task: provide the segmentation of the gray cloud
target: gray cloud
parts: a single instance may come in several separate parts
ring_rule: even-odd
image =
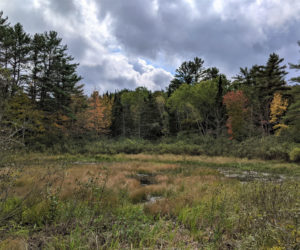
[[[78,11],[75,4],[73,0],[50,0],[48,3],[50,8],[54,11],[57,12],[61,13],[65,15],[67,14],[71,14],[73,15],[78,12]]]
[[[290,13],[289,19],[284,20],[289,13],[284,16],[276,16],[277,21],[273,21],[271,14],[276,12],[281,6],[273,10],[272,1],[260,6],[260,13],[257,9],[257,14],[263,16],[265,20],[261,19],[256,25],[255,15],[251,21],[245,13],[253,11],[256,1],[230,1],[222,10],[225,17],[213,10],[216,1],[195,1],[193,6],[189,6],[185,0],[163,1],[158,1],[158,8],[154,10],[154,1],[132,0],[115,0],[113,5],[110,0],[104,0],[98,3],[102,11],[100,15],[110,15],[114,17],[113,24],[113,33],[126,51],[133,54],[155,59],[159,53],[164,53],[168,57],[180,58],[183,60],[197,56],[203,57],[210,64],[223,68],[230,73],[236,71],[241,66],[251,65],[257,63],[264,63],[270,53],[278,51],[291,43],[295,43],[300,37],[300,30],[296,28],[299,24],[299,20],[295,18],[294,11]],[[299,5],[294,1],[286,1],[287,4],[293,4],[300,10]],[[289,58],[292,52],[281,56]],[[282,19],[284,25],[280,27]],[[193,11],[198,13],[193,15]]]
[[[221,71],[232,76],[242,67],[265,63],[270,53],[275,52],[286,59],[285,62],[296,62],[299,55],[296,42],[300,39],[300,32],[299,28],[300,20],[300,2],[296,0],[279,1],[275,0],[262,1],[258,0],[214,0],[208,1],[186,0],[113,0],[63,0],[11,0],[0,3],[0,7],[9,18],[12,23],[21,22],[27,31],[32,33],[55,29],[68,45],[70,52],[80,64],[79,72],[84,78],[86,89],[89,93],[94,89],[105,91],[126,88],[134,89],[138,86],[145,86],[151,89],[160,89],[166,87],[172,76],[166,69],[173,73],[183,60],[189,60],[196,56],[202,57],[205,61],[205,66],[214,66],[219,67]]]

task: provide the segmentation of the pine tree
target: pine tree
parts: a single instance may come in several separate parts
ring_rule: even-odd
[[[277,54],[273,53],[269,57],[267,64],[262,69],[259,74],[259,77],[257,85],[257,91],[258,97],[260,104],[260,115],[261,113],[260,122],[264,129],[265,133],[270,134],[272,127],[270,123],[270,107],[274,94],[279,91],[285,91],[289,89],[286,83],[285,78],[287,73],[285,70],[287,65],[281,65],[284,59],[279,57]]]
[[[239,90],[243,91],[249,102],[248,104],[249,114],[249,126],[248,124],[249,129],[248,131],[250,135],[255,135],[264,133],[264,129],[261,122],[262,121],[261,108],[259,97],[259,90],[258,86],[259,82],[262,72],[263,66],[259,65],[253,65],[250,70],[246,67],[247,68],[240,68],[240,73],[233,79],[235,79],[233,83],[229,88],[234,91]]]
[[[180,67],[176,69],[176,73],[174,78],[171,82],[168,88],[168,95],[170,96],[175,90],[179,88],[180,85],[184,83],[189,84],[193,84],[198,82],[204,77],[206,72],[205,71],[203,67],[204,62],[201,58],[195,57],[193,61],[186,61],[182,63]]]
[[[286,114],[284,117],[284,122],[288,125],[291,132],[291,134],[295,141],[300,142],[300,85],[294,85],[289,92],[291,96],[291,103],[287,110]]]
[[[289,63],[290,69],[300,70],[300,63],[296,64]],[[300,84],[300,76],[296,76],[298,77],[293,77],[291,80],[292,82],[296,82],[294,83]],[[298,41],[298,45],[300,46],[300,41]]]
[[[289,125],[292,136],[296,142],[300,142],[300,90],[300,76],[299,76],[291,78],[293,79],[290,80],[298,85],[293,86],[289,92],[289,93],[291,97],[291,102],[289,107],[284,118],[285,123]],[[300,68],[300,63],[296,64],[289,63],[291,69],[299,70]],[[300,46],[300,41],[298,41],[298,45]]]
[[[38,95],[39,86],[43,85],[42,84],[42,78],[45,73],[43,70],[45,71],[45,68],[43,68],[43,50],[45,49],[45,36],[42,34],[35,34],[31,42],[30,60],[31,68],[31,72],[29,76],[29,80],[28,84],[27,91],[30,97],[33,101],[37,101]]]
[[[78,64],[71,62],[75,59],[67,54],[67,46],[61,44],[62,39],[58,37],[56,31],[51,31],[48,33],[43,34],[43,37],[38,36],[36,39],[37,52],[34,54],[33,59],[36,64],[32,74],[32,82],[35,82],[34,91],[36,91],[36,97],[41,108],[51,114],[55,113],[70,116],[72,115],[70,108],[72,95],[81,94],[83,90],[83,85],[78,85],[78,83],[81,79],[81,77],[77,75],[76,71]],[[42,54],[38,53],[39,48],[41,48]]]
[[[28,66],[30,47],[30,36],[24,31],[23,27],[19,22],[13,27],[9,27],[7,33],[8,31],[8,39],[7,44],[8,42],[7,58],[9,58],[8,63],[8,67],[11,72],[12,83],[11,90],[11,94],[12,96],[17,92],[19,88],[23,87],[26,83],[27,78],[28,74]]]
[[[3,17],[3,13],[4,12],[0,11],[0,65],[1,67],[6,69],[8,64],[7,50],[8,50],[8,29],[9,25],[7,20],[9,19],[7,17]]]

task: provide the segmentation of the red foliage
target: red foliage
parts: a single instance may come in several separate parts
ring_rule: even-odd
[[[226,106],[227,113],[229,117],[227,121],[226,125],[228,129],[228,134],[231,135],[230,139],[237,138],[241,136],[242,136],[244,130],[246,125],[247,111],[248,111],[246,106],[248,101],[243,92],[239,90],[240,91],[232,91],[227,93],[223,98],[223,102]]]

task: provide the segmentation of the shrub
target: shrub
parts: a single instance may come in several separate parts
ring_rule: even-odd
[[[296,162],[300,162],[300,148],[298,147],[296,147],[290,152],[289,157],[290,155],[290,160]]]

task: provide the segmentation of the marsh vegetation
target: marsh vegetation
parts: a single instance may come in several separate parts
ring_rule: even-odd
[[[300,209],[299,164],[274,161],[252,160],[224,157],[173,155],[148,155],[144,154],[130,155],[123,154],[113,155],[52,155],[30,154],[8,157],[3,162],[0,174],[1,180],[0,223],[0,249],[92,249],[135,248],[173,248],[240,249],[297,249],[300,245]],[[243,178],[248,174],[256,178]]]

